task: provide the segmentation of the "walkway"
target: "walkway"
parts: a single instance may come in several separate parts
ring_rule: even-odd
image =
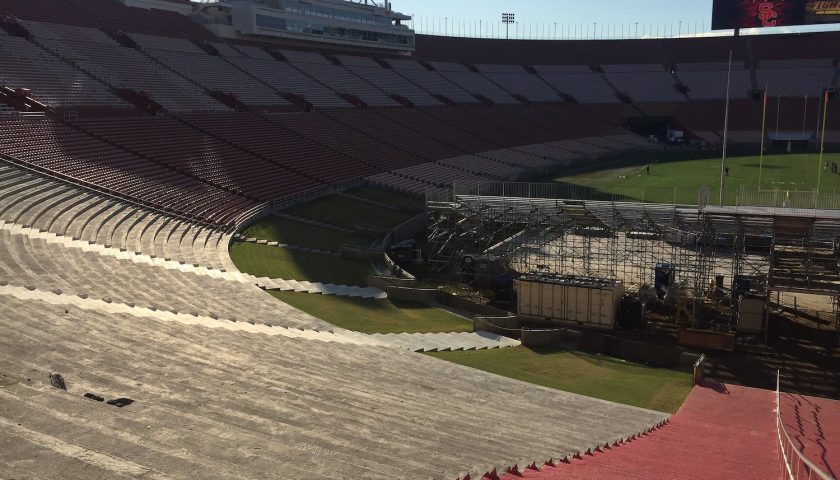
[[[509,474],[502,476],[503,480],[526,478],[544,480],[624,480],[632,479],[669,480],[677,478],[684,480],[736,479],[743,480],[782,479],[782,471],[774,420],[775,392],[735,386],[709,383],[705,386],[696,386],[678,413],[663,427],[627,443],[574,459],[568,464],[560,463],[555,467],[544,467],[542,471],[524,470],[522,477]]]
[[[780,397],[780,403],[783,423],[794,444],[798,446],[807,458],[826,473],[836,478],[840,477],[840,401],[792,394],[783,393]]]

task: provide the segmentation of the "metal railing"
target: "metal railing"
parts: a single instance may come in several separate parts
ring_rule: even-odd
[[[527,198],[622,202],[643,202],[673,204],[677,203],[680,191],[675,187],[638,187],[632,186],[615,188],[610,191],[601,191],[593,188],[577,185],[558,183],[536,183],[492,181],[454,181],[452,191],[454,196],[487,196],[511,198]]]
[[[832,476],[826,473],[806,458],[802,452],[794,444],[786,430],[781,418],[780,393],[780,372],[777,370],[776,405],[776,420],[777,434],[780,446],[782,458],[786,474],[783,476],[791,480],[811,479],[830,480],[836,480]]]
[[[706,358],[705,354],[701,354],[697,361],[693,364],[693,380],[695,385],[702,383],[705,379],[705,368]]]
[[[736,206],[744,206],[801,209],[840,210],[840,193],[831,192],[801,191],[777,189],[773,190],[760,190],[742,186],[737,192],[736,201]]]

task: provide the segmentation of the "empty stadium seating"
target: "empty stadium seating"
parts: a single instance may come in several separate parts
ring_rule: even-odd
[[[441,95],[454,102],[467,104],[474,103],[478,103],[478,100],[467,91],[445,78],[437,72],[431,71],[424,66],[413,60],[403,59],[388,59],[387,62],[399,74],[430,92],[437,95]]]
[[[196,127],[272,161],[298,170],[325,183],[339,182],[370,174],[378,170],[374,167],[364,164],[350,157],[310,139],[291,130],[280,127],[278,123],[274,123],[251,114],[242,114],[232,113],[227,115],[203,114],[182,115],[181,118]]]
[[[147,52],[173,70],[190,79],[210,91],[217,91],[233,94],[246,104],[254,107],[287,105],[290,103],[279,95],[276,91],[219,57],[208,55],[204,51],[192,52],[181,50],[168,50],[145,47]],[[177,38],[169,41],[182,41]],[[166,45],[157,45],[163,47]]]
[[[442,76],[459,87],[475,95],[480,95],[488,99],[493,102],[502,104],[511,103],[518,103],[518,101],[512,97],[510,93],[490,81],[476,72],[473,72],[463,65],[459,64],[443,62],[430,62],[438,72]]]
[[[242,149],[193,129],[175,119],[163,117],[140,117],[132,118],[110,119],[106,121],[92,120],[79,120],[73,124],[97,137],[122,145],[128,150],[178,172],[182,172],[209,183],[263,201],[281,197],[285,193],[295,193],[318,186],[319,182],[278,164],[270,159],[258,157]]]
[[[525,71],[521,66],[515,65],[502,65],[480,64],[476,66],[485,77],[509,92],[523,97],[532,102],[550,102],[561,101],[562,99],[557,91],[537,76]]]
[[[365,81],[375,86],[390,96],[398,95],[408,100],[416,106],[432,106],[441,105],[441,102],[426,91],[392,70],[384,68],[369,58],[341,55],[337,56],[349,70]]]
[[[394,348],[380,337],[347,332],[270,297],[261,288],[332,294],[314,283],[257,278],[236,271],[227,250],[243,220],[256,211],[364,182],[418,195],[462,181],[526,180],[585,165],[620,152],[652,148],[643,138],[627,131],[628,119],[668,118],[694,137],[720,143],[728,54],[733,51],[731,143],[758,141],[761,104],[754,94],[768,85],[771,130],[813,132],[821,89],[837,84],[836,33],[795,36],[584,42],[545,42],[419,37],[414,57],[389,58],[369,53],[300,50],[301,44],[266,45],[220,39],[189,17],[166,11],[129,7],[117,0],[3,0],[0,15],[21,25],[0,30],[0,359],[0,476],[15,478],[453,478],[592,450],[661,424],[667,415],[530,385],[403,351],[411,339]],[[695,410],[681,411],[673,432],[618,454],[620,465],[590,454],[577,469],[580,479],[674,473],[682,460],[703,468],[691,448],[663,461],[677,439],[709,429]],[[835,419],[795,400],[785,406],[812,456],[821,447],[819,422]],[[773,458],[758,475],[778,475],[773,439],[763,424],[759,460]],[[695,444],[726,457],[726,425],[711,422],[715,435]],[[53,109],[38,118],[26,116],[18,86]],[[120,409],[82,397],[85,392],[133,398],[137,403]],[[430,348],[466,348],[445,334],[423,343]],[[48,386],[52,370],[66,374],[67,392]],[[694,391],[718,409],[722,392]],[[743,473],[726,461],[713,470],[736,477]],[[767,401],[746,390],[732,389],[731,395]],[[840,125],[836,107],[830,109],[829,125]],[[802,424],[802,413],[817,419],[814,426]],[[840,143],[837,130],[826,137]]]
[[[61,123],[47,119],[4,119],[0,131],[0,153],[62,175],[71,179],[98,187],[170,210],[225,224],[232,223],[241,213],[254,205],[253,200],[202,182],[196,178],[159,164],[108,143]]]
[[[822,59],[776,60],[763,60],[756,72],[757,85],[761,90],[766,87],[770,95],[788,97],[803,97],[808,96],[819,97],[825,88],[834,84],[834,76],[836,69],[832,57]]]
[[[600,75],[596,74],[586,65],[540,65],[535,67],[543,79],[559,91],[570,96],[581,103],[610,103],[616,101],[615,91],[604,80]]]
[[[130,184],[132,189],[121,193],[190,215],[203,215],[196,199],[181,205],[154,195],[161,187],[141,184],[150,178],[169,178],[187,191],[208,187],[219,198],[235,197],[226,213],[216,212],[205,220],[227,222],[257,203],[367,177],[407,183],[413,191],[467,175],[515,178],[622,149],[609,136],[624,134],[626,115],[670,116],[693,137],[719,144],[728,52],[734,52],[731,95],[739,107],[732,115],[730,137],[735,144],[757,141],[755,90],[767,84],[775,97],[817,96],[820,87],[837,81],[837,65],[826,50],[805,39],[788,44],[815,51],[779,53],[775,38],[577,42],[518,42],[514,41],[422,38],[415,58],[377,58],[361,54],[339,54],[224,42],[182,15],[127,7],[110,0],[70,1],[59,8],[68,21],[18,2],[7,2],[3,8],[20,19],[30,38],[0,34],[0,86],[30,88],[35,99],[82,117],[71,126],[49,120],[28,132],[25,124],[11,122],[9,132],[25,132],[3,151],[13,158],[109,190]],[[817,124],[790,98],[779,99],[779,130],[794,131],[799,124],[793,115],[805,117],[806,130]],[[27,144],[74,161],[58,162],[23,151]],[[74,145],[87,142],[112,155],[87,154]],[[16,106],[0,106],[8,119]],[[128,172],[142,172],[142,177],[126,180]],[[168,118],[152,119],[147,114],[168,113]],[[813,97],[808,106],[811,112],[818,111]],[[440,172],[425,171],[438,162]],[[449,48],[431,49],[444,41]],[[64,145],[70,137],[76,150]],[[233,113],[233,109],[260,113]]]
[[[707,63],[677,64],[678,75],[682,83],[688,87],[688,96],[695,100],[721,99],[721,92],[726,90],[728,71],[728,62],[710,62]],[[730,98],[742,99],[749,97],[753,89],[749,70],[745,69],[742,63],[733,62],[730,80]]]
[[[104,107],[124,103],[110,92],[107,86],[97,81],[86,74],[61,61],[42,49],[23,38],[10,36],[0,36],[0,84],[13,88],[23,88],[30,89],[34,98],[53,107],[64,107],[85,106]]]
[[[661,64],[648,64],[640,65],[603,65],[605,76],[620,92],[627,94],[634,102],[679,101],[684,100],[683,96],[676,91],[674,80],[669,72],[665,71]]]

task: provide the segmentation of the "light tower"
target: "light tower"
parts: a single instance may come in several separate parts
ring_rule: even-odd
[[[515,14],[513,13],[502,13],[502,21],[506,26],[506,39],[509,39],[509,25],[515,23]]]

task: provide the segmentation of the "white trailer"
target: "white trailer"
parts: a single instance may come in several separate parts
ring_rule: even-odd
[[[597,328],[612,329],[615,324],[618,305],[624,292],[623,284],[612,280],[577,277],[535,274],[521,277],[516,281],[518,314],[521,318],[566,325],[572,324]]]

